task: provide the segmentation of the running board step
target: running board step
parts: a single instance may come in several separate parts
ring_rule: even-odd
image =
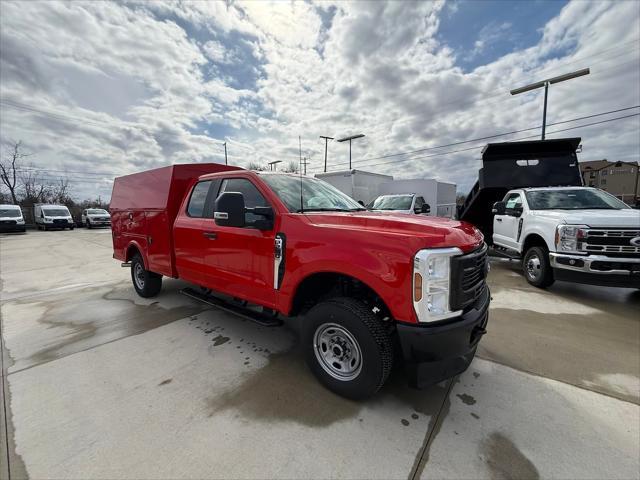
[[[495,246],[491,246],[488,251],[488,255],[494,257],[505,258],[515,260],[520,260],[521,256],[517,252],[513,251],[503,248]]]
[[[186,296],[202,302],[222,310],[239,316],[263,326],[270,327],[282,326],[283,322],[277,317],[275,312],[267,314],[244,307],[238,304],[231,303],[210,294],[200,292],[193,288],[189,287],[180,290],[180,293]],[[270,312],[270,310],[264,309]]]

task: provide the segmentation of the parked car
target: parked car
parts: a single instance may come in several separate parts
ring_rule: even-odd
[[[0,204],[0,232],[26,232],[25,223],[21,209],[18,205],[6,204]]]
[[[70,212],[68,208],[64,205],[46,204],[36,204],[34,207],[34,217],[36,225],[39,230],[62,229],[63,230],[67,228],[73,230],[75,225]]]
[[[382,195],[376,198],[369,206],[370,209],[374,211],[382,211],[398,213],[417,214],[426,214],[430,213],[430,205],[424,201],[424,197],[414,194],[390,194],[388,195]]]
[[[192,164],[161,168],[115,179],[111,203],[114,257],[130,266],[133,286],[140,297],[152,297],[160,293],[163,276],[183,279],[203,289],[185,292],[217,306],[228,296],[241,301],[223,304],[228,310],[247,303],[263,307],[259,319],[247,308],[244,314],[264,324],[278,324],[277,315],[297,316],[302,328],[301,340],[310,369],[325,386],[344,397],[359,399],[371,396],[384,384],[396,359],[405,363],[412,384],[420,387],[449,378],[468,368],[487,324],[490,296],[486,281],[488,262],[482,234],[473,225],[447,219],[370,212],[349,197],[322,180],[295,175],[249,171],[213,164]]]
[[[503,200],[494,204],[493,244],[506,251],[522,257],[523,271],[525,277],[530,284],[543,288],[552,284],[556,279],[596,285],[635,288],[640,288],[640,212],[631,208],[615,197],[599,189],[588,187],[547,187],[515,189],[508,192]]]
[[[109,212],[103,209],[98,209],[90,208],[82,211],[81,221],[83,225],[90,229],[94,227],[103,226],[111,226],[111,218]]]

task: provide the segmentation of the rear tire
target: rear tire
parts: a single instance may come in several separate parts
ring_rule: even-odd
[[[142,258],[139,253],[136,253],[131,260],[131,272],[132,282],[137,294],[144,298],[148,298],[156,296],[160,292],[162,284],[162,275],[146,270]]]
[[[361,301],[350,298],[341,297],[328,300],[316,305],[305,315],[303,337],[306,361],[309,367],[322,384],[338,395],[355,400],[361,400],[372,396],[382,387],[388,377],[393,365],[394,349],[388,330],[369,308]]]
[[[523,268],[523,273],[527,281],[532,285],[539,288],[545,288],[553,284],[555,280],[553,274],[553,270],[550,264],[548,248],[535,246],[528,249],[524,256],[522,264]]]

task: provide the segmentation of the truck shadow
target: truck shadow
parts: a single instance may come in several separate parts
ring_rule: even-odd
[[[236,411],[241,417],[268,423],[291,422],[311,427],[326,427],[340,421],[354,418],[366,410],[390,409],[403,412],[398,421],[404,425],[423,416],[432,416],[436,414],[446,392],[446,385],[436,385],[423,390],[416,390],[409,387],[401,370],[393,371],[385,386],[371,399],[361,402],[352,401],[341,397],[326,389],[313,375],[305,364],[303,352],[296,332],[293,328],[285,326],[292,341],[284,351],[274,353],[261,348],[261,354],[266,353],[266,363],[263,367],[246,369],[241,375],[241,381],[232,389],[212,394],[206,402],[209,417],[228,410]],[[237,344],[239,336],[229,324],[225,324],[225,334]],[[245,329],[244,344],[254,348],[259,341],[247,337]]]

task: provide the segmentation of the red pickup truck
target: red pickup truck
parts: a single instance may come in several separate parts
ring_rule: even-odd
[[[232,304],[259,306],[273,319],[279,315],[299,318],[307,363],[319,380],[335,393],[356,399],[372,396],[385,382],[395,361],[405,364],[412,385],[420,387],[454,376],[468,368],[487,324],[490,295],[485,281],[489,266],[482,234],[471,224],[433,217],[369,212],[354,200],[321,180],[304,176],[249,171],[215,164],[191,164],[166,167],[117,178],[114,184],[111,205],[114,257],[130,266],[133,285],[139,296],[152,297],[160,293],[162,276],[179,278],[200,287],[203,295],[233,297]]]

